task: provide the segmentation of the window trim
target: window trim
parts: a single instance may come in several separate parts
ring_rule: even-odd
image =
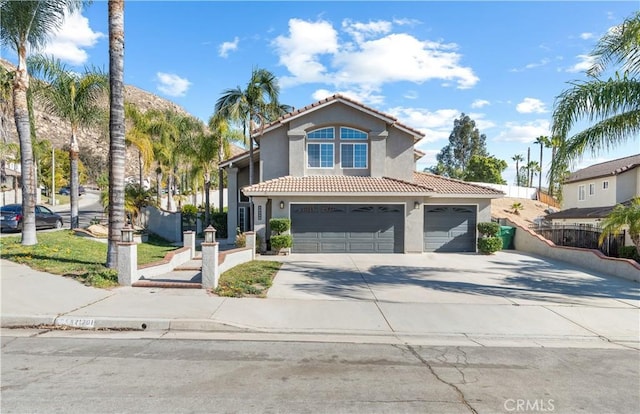
[[[308,142],[306,150],[307,162],[307,168],[312,169],[333,169],[335,166],[335,147],[334,142]],[[310,166],[309,147],[311,145],[317,145],[320,147],[319,154],[319,166]],[[331,166],[322,166],[322,146],[324,145],[331,146]]]
[[[586,189],[584,184],[578,186],[578,201],[585,201],[586,197]]]
[[[602,189],[604,190],[608,190],[609,188],[609,182],[608,180],[604,180],[602,184]]]
[[[368,169],[369,147],[367,142],[349,142],[347,143],[340,143],[340,163],[341,169],[355,169],[359,170]],[[356,166],[355,151],[355,146],[365,146],[365,166],[363,167]],[[353,153],[353,157],[352,161],[354,166],[348,167],[344,167],[344,155],[343,147],[348,145],[354,147]]]
[[[596,188],[595,183],[589,183],[588,191],[588,195],[591,197],[591,196],[595,196],[596,190]]]

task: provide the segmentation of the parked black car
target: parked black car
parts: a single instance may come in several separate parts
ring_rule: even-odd
[[[23,217],[21,204],[11,204],[0,207],[0,230],[5,231],[5,230],[20,231],[22,230],[22,223]],[[63,219],[60,215],[41,205],[36,205],[35,211],[36,215],[36,229],[47,228],[62,228],[63,224]]]
[[[60,189],[58,193],[62,195],[70,195],[70,187],[68,186],[67,186],[60,188]],[[85,194],[85,189],[83,186],[79,186],[79,195],[81,196]]]

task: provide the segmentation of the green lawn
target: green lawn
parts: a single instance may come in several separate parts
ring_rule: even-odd
[[[70,231],[64,230],[37,234],[38,244],[33,246],[21,246],[20,241],[20,235],[0,238],[0,257],[7,260],[25,264],[35,269],[65,276],[71,277],[85,284],[97,287],[109,287],[117,285],[117,270],[105,268],[107,244],[98,241],[76,236]],[[167,252],[177,248],[160,238],[150,237],[149,242],[138,245],[138,264],[145,264],[162,259]]]
[[[281,266],[281,262],[259,260],[255,260],[237,266],[223,273],[220,277],[218,287],[214,292],[221,296],[239,297],[250,296],[265,297],[268,289],[271,287],[273,278]]]

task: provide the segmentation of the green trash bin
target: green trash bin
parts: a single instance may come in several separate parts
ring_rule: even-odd
[[[500,226],[500,231],[499,235],[502,239],[503,245],[503,249],[514,249],[514,237],[516,228],[511,226]]]

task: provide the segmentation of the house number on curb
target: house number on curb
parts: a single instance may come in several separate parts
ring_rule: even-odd
[[[65,318],[59,318],[55,320],[55,325],[61,325],[74,327],[81,328],[95,328],[95,319],[87,319]]]

